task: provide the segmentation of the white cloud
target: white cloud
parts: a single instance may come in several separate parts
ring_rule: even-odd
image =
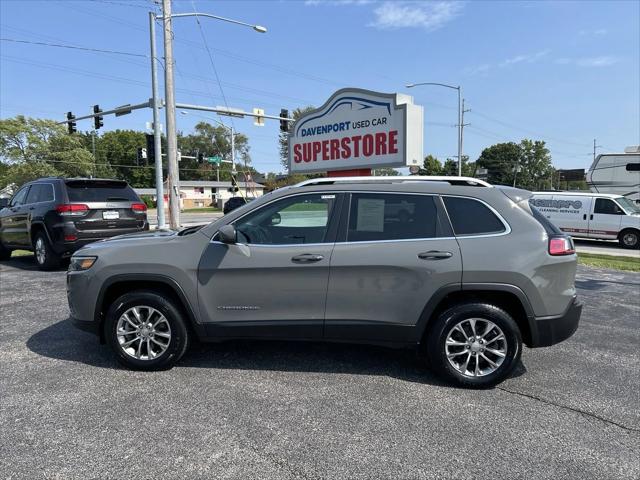
[[[485,76],[491,68],[491,65],[487,63],[476,66],[466,68],[464,71],[465,74],[472,75],[480,75]]]
[[[365,5],[377,2],[374,0],[306,0],[305,5],[313,6],[324,5],[338,6],[349,5]]]
[[[582,30],[578,33],[583,36],[592,36],[590,35],[599,36],[606,35],[608,32],[608,30],[604,28],[597,28],[599,29],[587,30]]]
[[[416,28],[423,28],[430,31],[440,28],[458,16],[461,11],[463,6],[462,2],[454,1],[439,1],[435,2],[427,1],[418,1],[414,2],[406,1],[384,1],[374,9],[375,20],[369,25],[379,29]]]
[[[550,53],[550,50],[546,49],[535,53],[518,55],[514,57],[508,58],[499,64],[503,67],[519,63],[534,63],[541,59]]]
[[[612,56],[599,56],[597,57],[571,58],[559,58],[555,60],[556,64],[566,65],[570,64],[575,65],[582,67],[593,67],[597,68],[610,66],[620,62],[619,58]]]

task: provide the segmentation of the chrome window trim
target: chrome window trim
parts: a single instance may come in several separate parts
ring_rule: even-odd
[[[453,231],[456,238],[462,239],[475,238],[485,238],[503,236],[510,234],[512,230],[509,224],[497,210],[483,200],[473,197],[458,195],[442,194],[441,196],[443,200],[444,208],[446,212]],[[455,230],[451,221],[448,210],[444,201],[444,197],[450,197],[461,198],[478,202],[485,206],[496,215],[505,228],[505,231],[501,232],[481,234],[463,234],[459,235],[455,234]]]
[[[403,239],[376,240],[364,241],[344,241],[317,243],[265,244],[244,244],[236,243],[239,245],[274,248],[298,246],[312,246],[362,244],[410,242],[482,238],[498,237],[508,235],[512,232],[510,225],[498,211],[486,202],[478,198],[461,195],[442,194],[417,192],[402,192],[361,190],[357,189],[320,191],[308,192],[301,192],[290,195],[286,195],[272,200],[258,207],[263,208],[275,202],[283,199],[301,195],[369,193],[374,194],[413,195],[419,195],[444,198],[448,196],[473,200],[481,203],[496,215],[505,228],[504,232],[473,235],[456,235],[444,237],[434,237]],[[257,209],[252,209],[228,224],[233,224]],[[211,238],[210,243],[226,244],[217,240],[217,232]],[[449,217],[449,213],[444,204],[444,208],[453,232],[453,226]],[[345,208],[351,208],[349,203]]]

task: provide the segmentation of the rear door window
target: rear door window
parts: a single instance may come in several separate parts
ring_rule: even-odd
[[[452,197],[444,196],[443,200],[452,224],[456,236],[481,235],[494,234],[501,233],[506,231],[506,227],[493,211],[480,201],[474,199],[458,197]]]
[[[347,242],[433,238],[438,236],[438,218],[436,206],[432,196],[424,195],[353,193],[351,199]]]
[[[66,183],[68,196],[70,202],[120,202],[126,201],[135,202],[139,201],[138,197],[131,187],[127,184],[123,182],[93,181],[71,181]]]
[[[32,185],[26,200],[26,203],[31,204],[44,202],[53,201],[54,197],[53,192],[53,186],[50,184],[36,184]]]

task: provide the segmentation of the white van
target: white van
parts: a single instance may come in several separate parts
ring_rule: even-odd
[[[618,239],[623,248],[640,248],[640,206],[633,201],[621,195],[573,192],[534,192],[529,204],[535,207],[553,223],[562,230],[577,238],[612,239]]]

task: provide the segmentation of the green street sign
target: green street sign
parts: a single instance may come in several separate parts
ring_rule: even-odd
[[[212,157],[207,157],[207,161],[210,163],[214,164],[214,163],[219,165],[222,161],[222,158],[218,156],[210,156]]]

